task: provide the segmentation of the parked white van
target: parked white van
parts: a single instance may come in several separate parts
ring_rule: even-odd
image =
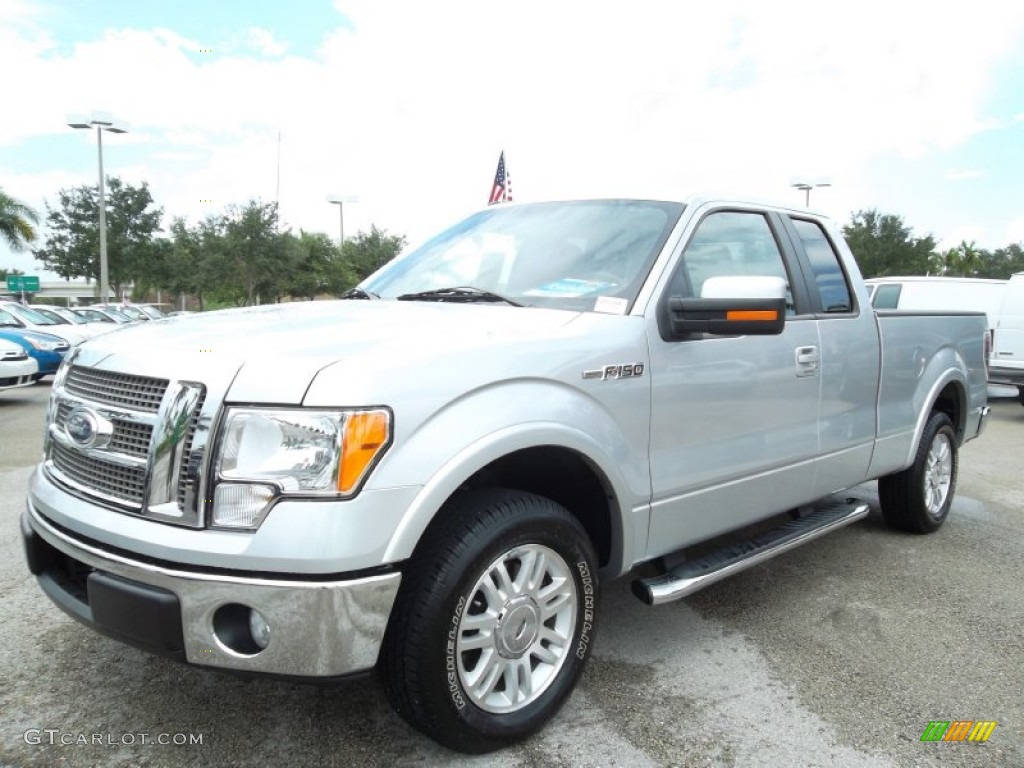
[[[1024,368],[1016,368],[1017,378],[1011,382],[1013,371],[1006,373],[1002,369],[1016,361],[1016,366],[1024,366],[1024,342],[1021,327],[1022,304],[1024,300],[1024,273],[1009,280],[932,276],[898,276],[866,279],[873,307],[879,310],[894,309],[916,311],[954,312],[959,311],[984,312],[988,319],[987,325],[993,341],[990,357],[989,382],[989,397],[1013,397],[1013,390],[1004,387],[1016,387],[1024,405]],[[1016,325],[1002,317],[1016,306]],[[1002,336],[1003,355],[994,348]],[[1016,328],[1017,341],[1013,342],[1012,328]],[[1000,370],[998,381],[992,366]],[[1001,324],[1005,327],[1003,334],[997,331]],[[1011,285],[1017,286],[1011,293]]]
[[[865,281],[871,294],[872,304],[876,309],[896,309],[918,311],[984,311],[988,317],[988,328],[995,329],[1008,280],[929,276],[873,278]]]
[[[1024,406],[1024,273],[1017,273],[1011,277],[1006,286],[993,336],[993,348],[989,369],[989,381],[995,384],[1017,386],[1020,400]]]

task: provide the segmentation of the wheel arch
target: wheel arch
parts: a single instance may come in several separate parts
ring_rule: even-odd
[[[954,368],[946,372],[932,387],[925,401],[927,405],[918,414],[914,434],[906,460],[905,466],[911,465],[919,448],[928,419],[935,412],[945,413],[952,422],[958,447],[964,443],[968,411],[967,384],[962,372]]]
[[[408,558],[449,499],[463,491],[492,487],[525,491],[549,498],[565,507],[577,518],[590,537],[602,569],[618,574],[630,567],[628,552],[632,554],[634,539],[632,526],[626,522],[632,505],[622,500],[629,497],[624,481],[615,471],[611,462],[587,436],[554,424],[543,427],[534,423],[529,430],[512,429],[506,434],[486,436],[456,455],[428,481],[409,508],[385,553],[385,561],[396,562]]]

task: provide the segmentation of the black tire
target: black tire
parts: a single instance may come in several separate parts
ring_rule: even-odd
[[[937,411],[928,418],[913,464],[905,470],[879,479],[878,485],[881,510],[887,522],[897,529],[918,533],[930,533],[941,527],[947,517],[954,497],[958,467],[958,452],[956,436],[952,423],[946,414]]]
[[[533,734],[555,715],[574,688],[592,648],[598,609],[597,563],[591,542],[579,522],[563,507],[545,497],[501,488],[464,492],[450,500],[420,542],[405,571],[381,650],[378,670],[390,703],[412,726],[449,748],[468,753],[490,752]],[[493,586],[504,574],[512,579],[505,591],[484,588],[485,576]],[[515,702],[515,694],[524,694],[525,700]],[[474,630],[473,622],[487,627]]]
[[[1018,399],[1022,406],[1024,403],[1024,386],[1020,386],[1022,387],[1018,387]]]

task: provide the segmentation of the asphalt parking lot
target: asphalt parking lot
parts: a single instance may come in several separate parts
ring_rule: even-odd
[[[305,766],[309,765],[656,766],[1024,766],[1024,589],[1020,588],[1024,550],[1024,477],[1019,470],[1024,439],[1024,408],[1014,400],[993,400],[993,417],[985,436],[963,448],[957,500],[946,526],[931,537],[891,532],[879,518],[873,483],[856,490],[874,506],[870,518],[709,588],[684,601],[650,609],[630,595],[628,579],[604,586],[602,630],[581,686],[555,721],[536,738],[504,752],[471,758],[449,752],[416,733],[392,713],[373,677],[328,688],[229,676],[155,658],[94,634],[65,616],[46,600],[24,565],[18,526],[26,481],[40,454],[47,385],[0,393],[0,681],[0,764],[7,766]],[[932,720],[990,720],[998,723],[987,743],[925,743],[919,738]]]

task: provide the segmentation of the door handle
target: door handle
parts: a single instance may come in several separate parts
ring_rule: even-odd
[[[820,354],[818,348],[814,346],[796,347],[795,356],[796,373],[797,377],[804,377],[813,376],[818,373],[820,361]]]

